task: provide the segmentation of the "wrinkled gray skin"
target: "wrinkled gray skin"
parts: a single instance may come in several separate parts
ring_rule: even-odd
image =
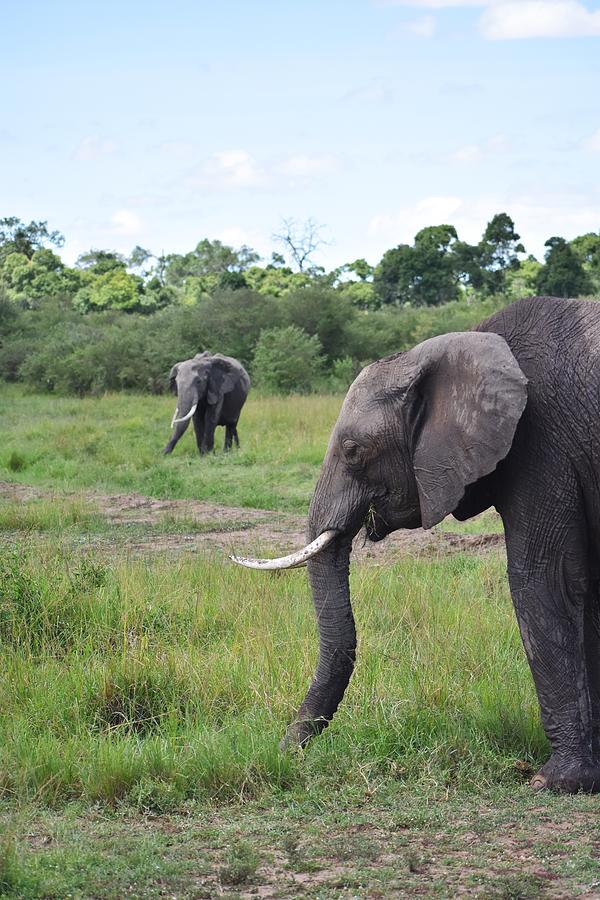
[[[600,790],[600,303],[531,297],[514,304],[468,332],[435,337],[410,350],[367,366],[351,386],[333,431],[309,513],[309,539],[331,528],[339,533],[333,544],[307,564],[320,633],[320,656],[316,675],[283,744],[304,743],[326,726],[341,701],[355,664],[356,637],[348,584],[350,542],[364,523],[372,541],[400,528],[431,527],[450,513],[463,520],[493,505],[500,512],[505,527],[510,585],[519,626],[538,694],[544,727],[553,752],[531,784],[568,792]]]
[[[201,455],[213,451],[216,426],[225,426],[225,451],[230,450],[233,441],[239,447],[237,424],[250,387],[250,379],[245,369],[236,359],[219,354],[203,352],[188,360],[175,364],[170,373],[170,388],[177,396],[177,417],[184,418],[197,403],[197,408],[192,418],[198,449]],[[190,420],[174,424],[172,436],[163,452],[169,455],[188,427]]]

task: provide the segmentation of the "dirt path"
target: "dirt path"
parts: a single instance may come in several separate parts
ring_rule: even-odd
[[[128,551],[141,553],[165,550],[181,551],[198,550],[246,554],[280,555],[302,546],[305,539],[306,518],[302,516],[260,509],[228,507],[204,501],[155,499],[136,493],[106,495],[91,491],[65,493],[23,484],[0,482],[0,500],[25,501],[54,498],[59,501],[82,500],[113,525],[122,527],[123,541],[119,541]],[[435,556],[467,551],[479,554],[504,547],[504,535],[494,533],[474,535],[452,533],[439,530],[416,529],[396,532],[377,544],[365,542],[364,532],[360,532],[354,542],[354,558],[376,563],[402,556]],[[168,533],[173,523],[179,523],[176,533]],[[132,528],[132,534],[127,537],[127,528]],[[143,533],[144,526],[148,526],[148,534]],[[115,541],[108,537],[107,542],[112,545]],[[102,545],[105,540],[94,541]]]

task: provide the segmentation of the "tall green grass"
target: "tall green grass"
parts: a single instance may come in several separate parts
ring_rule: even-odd
[[[425,780],[477,789],[486,781],[511,783],[520,777],[514,761],[539,762],[546,750],[533,689],[511,610],[502,561],[494,556],[481,560],[460,556],[437,560],[407,559],[387,569],[363,567],[353,572],[352,585],[360,642],[359,662],[346,697],[330,729],[304,752],[279,753],[277,742],[300,701],[316,663],[317,640],[305,573],[268,576],[239,570],[217,558],[102,561],[37,543],[18,551],[3,549],[0,554],[0,795],[59,805],[72,798],[114,803],[122,800],[154,809],[174,808],[189,798],[229,799],[282,791],[309,790],[326,780],[329,790],[387,777],[410,783]]]
[[[153,497],[190,498],[214,501],[225,505],[305,511],[322,461],[330,432],[342,402],[341,396],[262,397],[252,391],[239,423],[241,450],[223,454],[223,428],[217,431],[216,454],[199,458],[191,425],[169,458],[160,454],[170,435],[170,423],[175,403],[175,397],[115,394],[81,400],[26,393],[21,387],[0,385],[0,418],[3,423],[3,444],[0,450],[0,479],[73,490],[87,488],[109,492],[136,491]]]

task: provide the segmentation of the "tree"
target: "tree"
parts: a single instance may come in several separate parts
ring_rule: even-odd
[[[0,268],[0,280],[5,287],[10,298],[27,307],[38,306],[38,301],[61,295],[73,295],[81,286],[81,274],[77,271],[66,267],[58,255],[48,248],[43,248],[34,252],[30,259],[24,254],[15,252],[7,255],[2,261]]]
[[[64,243],[64,236],[58,231],[48,231],[47,221],[32,221],[27,225],[15,217],[0,218],[0,261],[11,253],[19,253],[31,260],[36,251],[41,249],[50,244],[58,248],[62,247]]]
[[[79,268],[98,276],[117,270],[121,270],[125,271],[127,263],[125,257],[115,251],[101,250],[93,248],[77,257],[75,265]]]
[[[563,297],[577,297],[591,293],[592,287],[590,279],[577,255],[565,239],[558,237],[553,237],[544,243],[548,249],[545,255],[545,264],[540,271],[536,280],[536,286],[538,293]]]
[[[423,228],[415,237],[414,247],[404,244],[386,252],[375,270],[374,281],[375,293],[382,304],[398,304],[408,303],[415,306],[436,305],[454,300],[458,295],[458,282],[453,251],[457,238],[456,229],[449,224]]]
[[[309,391],[314,387],[322,369],[322,362],[320,356],[321,348],[317,336],[310,336],[299,327],[291,325],[286,327],[269,329],[262,331],[255,350],[252,368],[253,378],[256,384],[268,390],[285,393]]]
[[[143,306],[143,284],[140,278],[126,272],[124,267],[118,266],[94,277],[78,292],[75,298],[75,304],[84,310],[97,309],[118,309],[126,311],[134,311]]]
[[[356,275],[361,282],[365,282],[371,280],[374,274],[374,267],[369,264],[364,258],[360,258],[342,267],[342,271],[348,272]]]
[[[577,237],[570,242],[570,246],[575,253],[582,264],[584,271],[588,274],[591,284],[592,292],[596,294],[600,293],[600,233],[597,234],[592,232]]]
[[[455,300],[458,295],[458,284],[454,264],[453,247],[457,240],[456,229],[450,225],[424,227],[415,237],[413,266],[415,274],[412,290],[412,301],[415,306],[430,305],[437,305]]]
[[[542,266],[533,255],[529,255],[525,260],[521,261],[519,267],[511,270],[507,273],[505,287],[505,293],[508,298],[512,300],[516,300],[528,296],[535,296],[537,292],[537,279]]]
[[[307,272],[312,275],[324,271],[314,263],[314,256],[320,248],[328,243],[322,236],[324,227],[311,218],[302,223],[292,218],[282,219],[281,230],[273,235],[273,239],[283,248],[284,253],[289,257],[291,265],[296,267],[299,273]]]
[[[357,314],[348,297],[329,286],[318,283],[292,291],[281,298],[279,305],[284,323],[296,326],[308,334],[317,336],[323,351],[329,362],[344,355],[347,351],[346,336],[349,326]]]
[[[189,277],[204,278],[208,276],[217,276],[210,281],[212,287],[219,284],[220,277],[228,273],[242,273],[260,259],[260,255],[244,244],[237,250],[217,240],[212,241],[204,239],[198,243],[193,251],[183,255],[171,254],[166,257],[166,265],[165,276],[166,282],[178,286],[183,285]]]
[[[520,264],[518,254],[525,252],[519,236],[515,231],[513,219],[505,213],[498,213],[487,224],[480,242],[474,246],[464,242],[457,242],[454,249],[456,270],[461,280],[476,290],[481,290],[488,295],[506,293],[507,274],[518,269]]]
[[[520,242],[520,237],[515,231],[513,219],[505,213],[495,215],[487,225],[480,243],[480,252],[481,266],[484,272],[483,281],[485,290],[491,294],[504,292],[507,271],[518,269],[519,265],[518,253],[525,253],[525,249]]]

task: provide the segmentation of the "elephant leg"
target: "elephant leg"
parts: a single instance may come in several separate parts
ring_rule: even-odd
[[[215,431],[219,421],[222,405],[222,401],[215,405],[207,405],[204,420],[204,429],[201,453],[210,453],[214,451],[214,439]]]
[[[232,443],[232,436],[231,425],[227,424],[225,427],[225,434],[224,451],[227,452],[230,450]]]
[[[237,448],[240,446],[237,429],[237,423],[236,423],[230,427],[232,427],[232,433],[233,439]]]
[[[194,428],[197,447],[200,454],[204,453],[202,447],[203,449],[204,428],[203,417],[201,413],[196,413],[193,418],[193,424]]]
[[[599,642],[597,581],[590,563],[584,511],[565,497],[565,506],[551,505],[538,498],[538,508],[528,520],[518,515],[521,527],[506,519],[509,580],[519,627],[538,695],[543,725],[552,749],[552,756],[532,780],[533,787],[569,792],[581,791],[600,792],[600,747],[598,741],[598,730],[600,723],[600,677],[598,655]]]

